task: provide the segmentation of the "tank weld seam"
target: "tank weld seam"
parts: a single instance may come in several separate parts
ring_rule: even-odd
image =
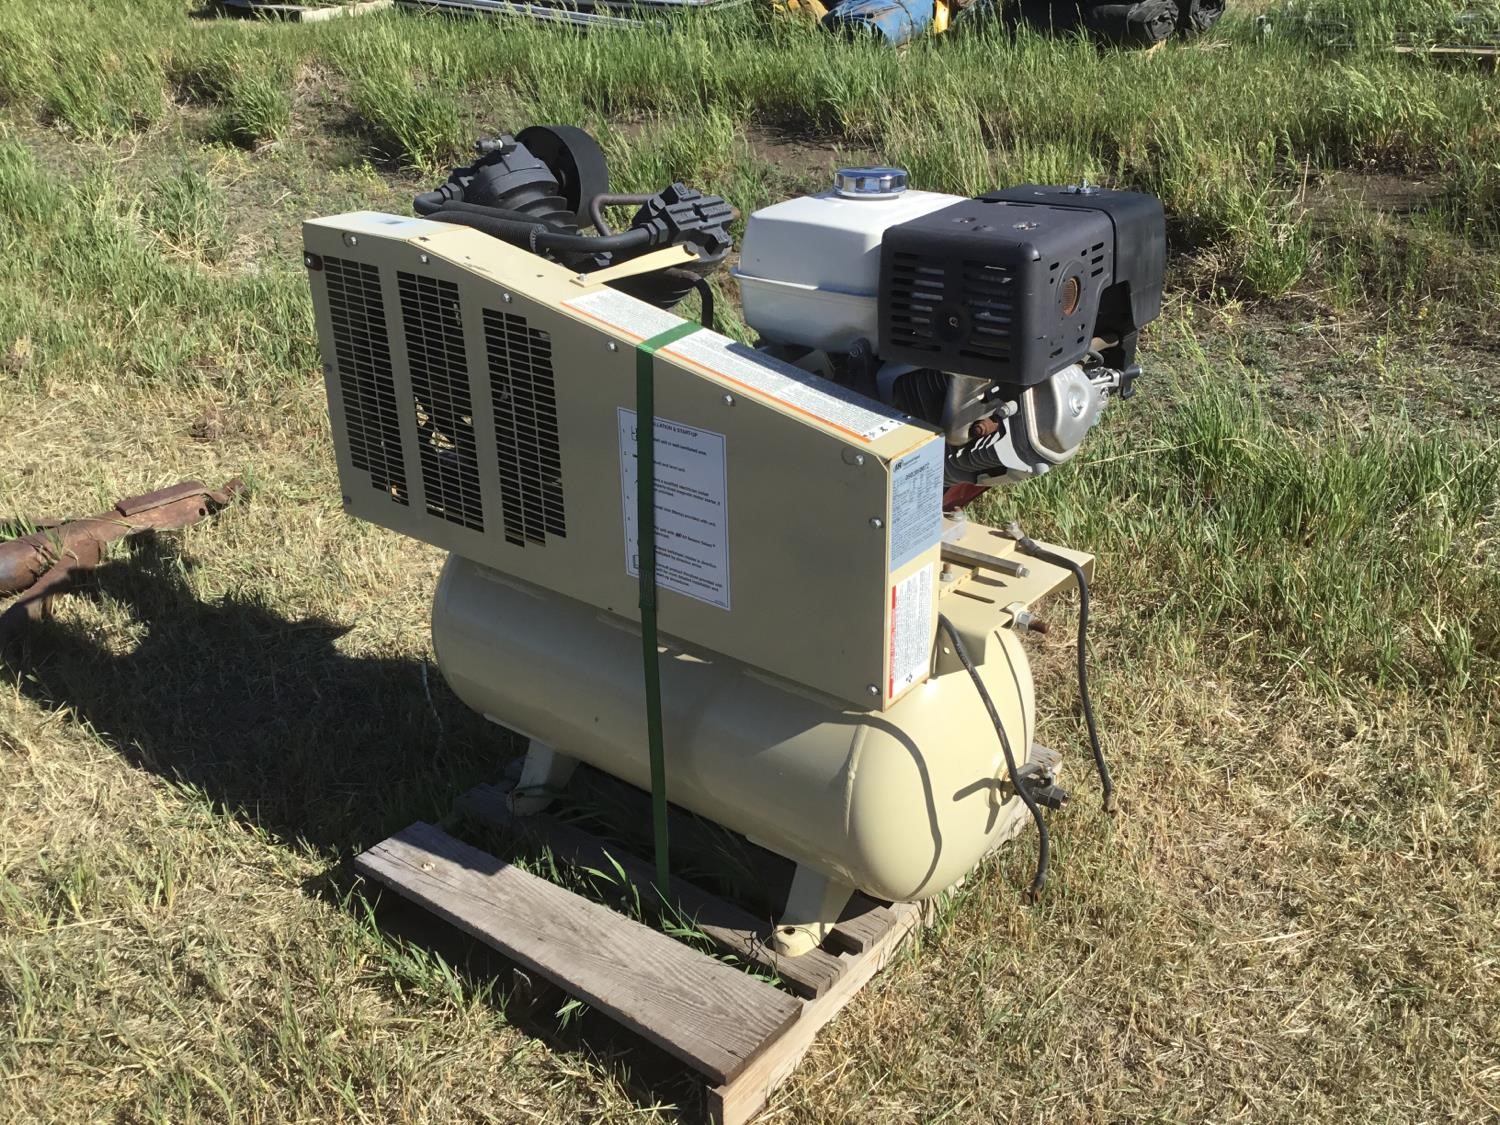
[[[850,835],[851,829],[853,798],[858,770],[868,732],[868,726],[862,722],[856,726],[854,734],[851,740],[844,794],[843,829],[846,838]]]

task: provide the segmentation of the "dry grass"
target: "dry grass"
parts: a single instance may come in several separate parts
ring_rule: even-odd
[[[660,1058],[511,1005],[484,960],[399,916],[372,921],[344,875],[345,858],[411,819],[441,817],[458,791],[499,774],[515,747],[457,704],[430,666],[426,615],[438,554],[341,516],[296,245],[300,217],[369,205],[398,211],[420,177],[366,158],[369,133],[349,124],[342,93],[288,72],[280,139],[252,151],[224,143],[223,104],[181,96],[109,144],[37,119],[30,105],[0,107],[0,515],[75,514],[184,477],[248,476],[254,495],[207,526],[121,552],[0,668],[0,1120],[20,1121],[674,1120],[694,1095]],[[932,933],[835,1022],[773,1105],[768,1121],[1482,1121],[1500,1116],[1500,820],[1491,797],[1500,782],[1500,589],[1493,562],[1500,532],[1499,434],[1487,417],[1494,340],[1447,341],[1430,323],[1465,312],[1457,295],[1397,318],[1376,292],[1353,286],[1342,304],[1314,284],[1273,305],[1244,305],[1204,285],[1212,241],[1176,260],[1169,311],[1150,337],[1142,397],[1114,412],[1082,463],[1013,496],[1029,525],[1099,551],[1096,696],[1126,807],[1117,820],[1099,814],[1074,754],[1075,806],[1053,818],[1054,883],[1041,907],[1019,905],[1031,858],[1023,842],[966,885]],[[768,171],[713,119],[622,127],[610,144],[643,179],[700,159],[751,202],[818,178],[827,155],[813,145]],[[1077,748],[1064,628],[1036,649],[1048,742]],[[280,82],[274,64],[238,55],[204,82]],[[1312,232],[1314,254],[1332,261],[1344,229]]]

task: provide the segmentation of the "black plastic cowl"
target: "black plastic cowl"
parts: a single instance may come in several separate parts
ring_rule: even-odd
[[[1125,372],[1132,367],[1139,329],[1159,314],[1165,254],[1164,222],[1160,202],[1149,195],[1090,188],[1026,185],[955,203],[886,229],[881,245],[879,354],[887,360],[1022,388],[1039,384],[1068,365],[1089,361],[1097,351],[1105,365]]]
[[[1165,216],[1159,199],[1149,194],[1082,186],[1022,185],[981,195],[981,200],[1033,203],[1082,211],[1101,212],[1108,217],[1114,231],[1113,284],[1101,297],[1099,316],[1099,334],[1123,335],[1136,332],[1160,315],[1166,256]]]

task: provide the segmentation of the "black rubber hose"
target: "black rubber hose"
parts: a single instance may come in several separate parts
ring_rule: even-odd
[[[604,207],[614,205],[629,205],[640,206],[655,197],[650,194],[633,194],[601,193],[593,197],[589,204],[590,219],[600,235],[608,236],[614,233],[603,213]]]
[[[700,310],[699,321],[702,326],[712,331],[716,330],[714,294],[707,279],[693,274],[689,271],[680,269],[670,269],[663,272],[673,276],[680,276],[684,279],[691,279],[691,284],[700,297]]]
[[[1034,904],[1039,898],[1047,877],[1050,857],[1050,841],[1047,828],[1039,806],[1026,783],[1019,774],[1009,738],[993,701],[958,632],[946,617],[938,614],[939,628],[946,633],[960,662],[967,671],[992,721],[1003,751],[1011,784],[1030,813],[1038,831],[1038,859],[1028,898]]]
[[[525,246],[533,250],[544,249],[566,253],[575,252],[589,254],[637,250],[651,245],[652,232],[643,228],[636,228],[608,237],[596,237],[557,231],[542,224],[505,217],[506,211],[451,201],[427,216],[433,220],[471,227],[515,245]]]
[[[443,210],[491,218],[502,221],[519,223],[529,226],[538,227],[554,233],[572,234],[572,231],[555,228],[541,222],[533,215],[520,211],[472,203],[462,200],[446,200],[428,211],[429,215]]]
[[[413,198],[413,211],[419,216],[428,217],[440,210],[446,209],[487,216],[502,220],[519,222],[534,226],[541,226],[564,233],[573,232],[551,227],[540,221],[535,214],[522,211],[482,204],[477,204],[461,199],[452,199],[444,197],[441,192],[431,192]]]
[[[1113,814],[1117,808],[1114,796],[1114,784],[1103,754],[1089,692],[1086,655],[1087,631],[1090,601],[1087,579],[1081,567],[1072,560],[1045,548],[1020,532],[1019,528],[1012,524],[1011,533],[1016,537],[1018,547],[1022,552],[1070,571],[1076,580],[1079,592],[1079,621],[1077,639],[1077,675],[1080,697],[1095,764],[1101,787],[1103,808]]]

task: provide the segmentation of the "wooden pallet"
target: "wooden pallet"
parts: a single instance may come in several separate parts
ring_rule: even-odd
[[[779,958],[770,946],[771,914],[728,901],[674,876],[670,904],[727,953],[775,974],[786,990],[524,870],[433,825],[419,821],[355,858],[355,870],[498,951],[528,974],[558,987],[684,1063],[704,1079],[707,1120],[723,1125],[749,1122],[807,1053],[817,1034],[882,968],[923,920],[923,909],[912,903],[878,903],[859,894],[822,947],[800,958]],[[482,785],[461,797],[457,807],[465,820],[488,826],[547,851],[560,863],[606,871],[619,870],[645,901],[654,901],[653,864],[551,815],[512,816],[504,789]],[[583,769],[574,784],[599,799],[630,804],[649,799],[633,788]],[[705,823],[673,810],[674,840],[688,848],[704,846]],[[773,886],[790,879],[790,865],[747,843]],[[1004,839],[1014,838],[1029,821],[1024,809],[1007,806]],[[1035,747],[1033,755],[1055,764],[1055,753]]]
[[[301,22],[319,22],[341,17],[367,14],[391,8],[395,0],[360,0],[356,2],[338,5],[321,5],[315,6],[290,3],[263,2],[263,0],[217,0],[225,11],[237,14]]]
[[[1458,61],[1471,62],[1493,71],[1500,60],[1500,46],[1490,45],[1458,46],[1435,45],[1431,46],[1396,45],[1391,48],[1392,53],[1426,57],[1442,61]]]

